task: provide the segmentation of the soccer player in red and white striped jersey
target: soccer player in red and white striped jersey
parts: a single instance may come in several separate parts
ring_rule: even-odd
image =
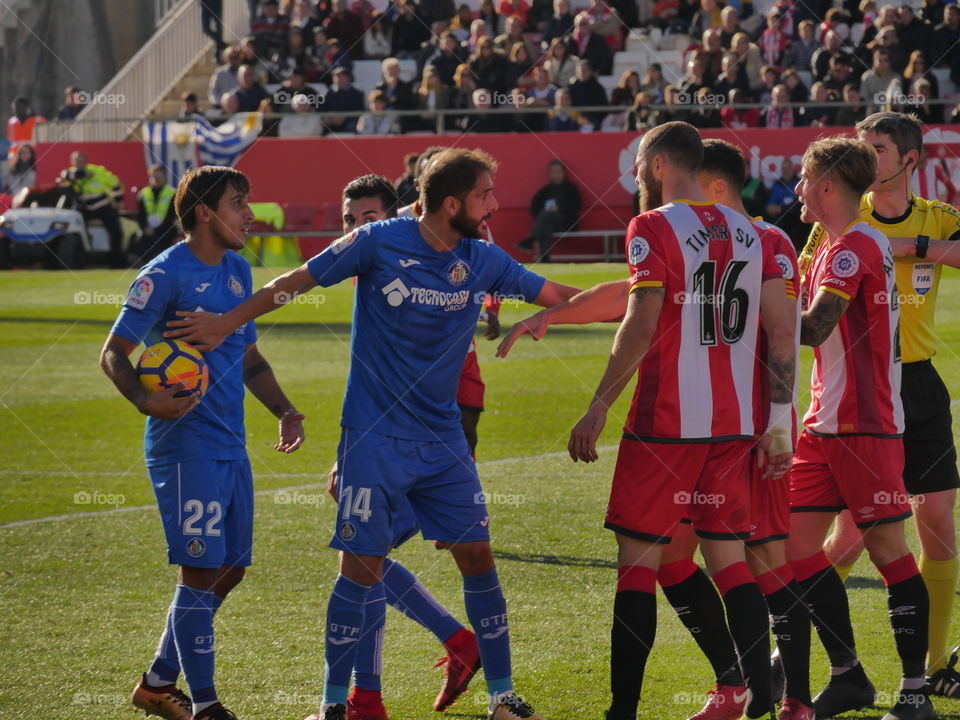
[[[815,142],[806,151],[797,192],[803,205],[802,220],[819,222],[828,234],[805,272],[802,285],[801,341],[816,348],[811,403],[789,475],[791,516],[787,553],[831,665],[831,681],[813,702],[819,720],[873,704],[876,694],[857,657],[846,594],[842,581],[822,550],[822,543],[837,513],[846,507],[852,511],[871,557],[887,587],[890,620],[903,672],[897,700],[886,720],[928,720],[936,716],[924,690],[929,608],[928,593],[904,538],[904,520],[912,514],[903,481],[903,412],[900,396],[899,311],[892,253],[887,237],[860,220],[860,198],[877,177],[877,152],[866,142],[845,138],[832,138]]]
[[[753,405],[755,354],[761,319],[770,343],[773,424],[761,443],[771,451],[772,472],[783,473],[793,452],[789,438],[795,356],[789,306],[780,269],[748,219],[730,209],[704,201],[695,179],[704,153],[698,131],[686,123],[671,122],[647,132],[638,148],[637,163],[643,213],[631,222],[626,246],[632,279],[626,314],[616,337],[610,363],[588,411],[571,433],[569,449],[574,460],[596,461],[596,441],[605,423],[607,411],[639,367],[637,388],[621,446],[605,525],[617,533],[619,574],[612,637],[612,702],[607,719],[635,718],[644,667],[656,628],[655,583],[662,552],[683,517],[689,517],[702,540],[703,554],[721,590],[752,695],[746,717],[771,717],[766,612],[763,598],[745,563],[743,540],[749,536],[748,466],[755,428]]]

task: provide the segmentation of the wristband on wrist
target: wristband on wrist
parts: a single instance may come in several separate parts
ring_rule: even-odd
[[[919,235],[916,240],[915,251],[916,258],[925,258],[929,247],[930,239],[927,235]]]
[[[768,426],[768,430],[776,428],[780,429],[784,429],[788,431],[792,430],[792,415],[793,407],[792,403],[782,403],[770,402],[770,414]]]

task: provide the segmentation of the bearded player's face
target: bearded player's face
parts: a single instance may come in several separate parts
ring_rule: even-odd
[[[641,147],[636,159],[636,165],[637,171],[636,180],[640,194],[640,211],[644,212],[654,209],[662,205],[662,185],[654,177],[649,163]]]
[[[450,226],[465,238],[483,238],[486,234],[486,222],[498,208],[498,204],[493,194],[493,182],[490,173],[484,172],[479,175],[475,186],[471,189],[460,203],[459,211],[450,219]]]

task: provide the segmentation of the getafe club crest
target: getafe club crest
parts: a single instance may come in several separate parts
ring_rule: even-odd
[[[241,298],[243,297],[244,290],[242,284],[235,276],[231,275],[228,280],[228,286],[230,290],[236,297]]]
[[[447,270],[447,278],[451,285],[455,286],[459,286],[466,282],[470,274],[470,269],[468,264],[462,260],[458,260]]]

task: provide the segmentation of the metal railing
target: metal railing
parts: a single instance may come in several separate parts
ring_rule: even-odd
[[[50,136],[47,129],[47,140],[96,141],[122,140],[134,133],[142,118],[168,94],[203,54],[210,51],[214,43],[201,31],[199,0],[183,0],[179,4],[171,3],[166,17],[150,39],[101,90],[91,95],[91,100],[72,125]],[[248,29],[248,10],[245,0],[224,0],[224,35],[227,42],[242,37]]]

